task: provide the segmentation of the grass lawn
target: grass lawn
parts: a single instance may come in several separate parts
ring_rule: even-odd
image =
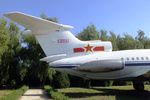
[[[133,89],[132,85],[130,86],[120,86],[104,87],[94,87],[90,89],[82,88],[70,88],[62,89],[58,89],[58,91],[63,93],[67,96],[72,100],[150,100],[150,85],[145,85],[145,91],[141,92],[138,92]]]
[[[23,86],[17,89],[11,90],[0,90],[0,100],[18,100],[21,96],[28,88],[28,86]]]
[[[0,90],[0,98],[3,96],[7,95],[8,94],[9,94],[15,90]]]

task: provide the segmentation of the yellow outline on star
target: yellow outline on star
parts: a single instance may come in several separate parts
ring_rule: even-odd
[[[87,53],[88,52],[94,52],[92,50],[93,46],[90,46],[88,43],[88,45],[84,47]]]

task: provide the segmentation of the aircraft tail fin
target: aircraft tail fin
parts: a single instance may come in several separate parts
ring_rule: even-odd
[[[53,21],[47,21],[47,20],[36,17],[22,13],[18,12],[12,12],[10,13],[4,14],[5,16],[18,23],[22,25],[26,28],[30,29],[35,36],[47,56],[60,55],[62,54],[73,55],[73,50],[72,50],[75,45],[80,43],[82,41],[78,40],[70,31],[67,31],[73,28],[73,27],[68,25],[64,25],[52,22]]]

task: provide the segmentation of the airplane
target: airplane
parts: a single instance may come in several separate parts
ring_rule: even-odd
[[[44,61],[45,61],[56,70],[62,72],[66,72],[71,75],[77,76],[85,79],[88,80],[94,79],[95,80],[130,80],[133,82],[133,86],[135,90],[144,90],[144,86],[143,81],[149,79],[150,75],[148,72],[150,71],[150,49],[138,49],[130,50],[112,51],[112,43],[109,41],[94,40],[92,41],[82,41],[75,37],[70,31],[73,27],[69,25],[65,25],[57,23],[43,19],[30,15],[19,12],[8,12],[10,13],[6,13],[3,15],[17,23],[18,23],[31,31],[32,33],[36,38],[43,50],[46,55],[47,56],[39,60]]]

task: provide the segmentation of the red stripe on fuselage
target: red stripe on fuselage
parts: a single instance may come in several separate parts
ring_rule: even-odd
[[[74,49],[74,53],[82,52],[86,51],[82,48],[74,48],[73,51]]]
[[[95,46],[97,47],[93,48],[93,51],[104,51],[104,47],[102,46]]]

